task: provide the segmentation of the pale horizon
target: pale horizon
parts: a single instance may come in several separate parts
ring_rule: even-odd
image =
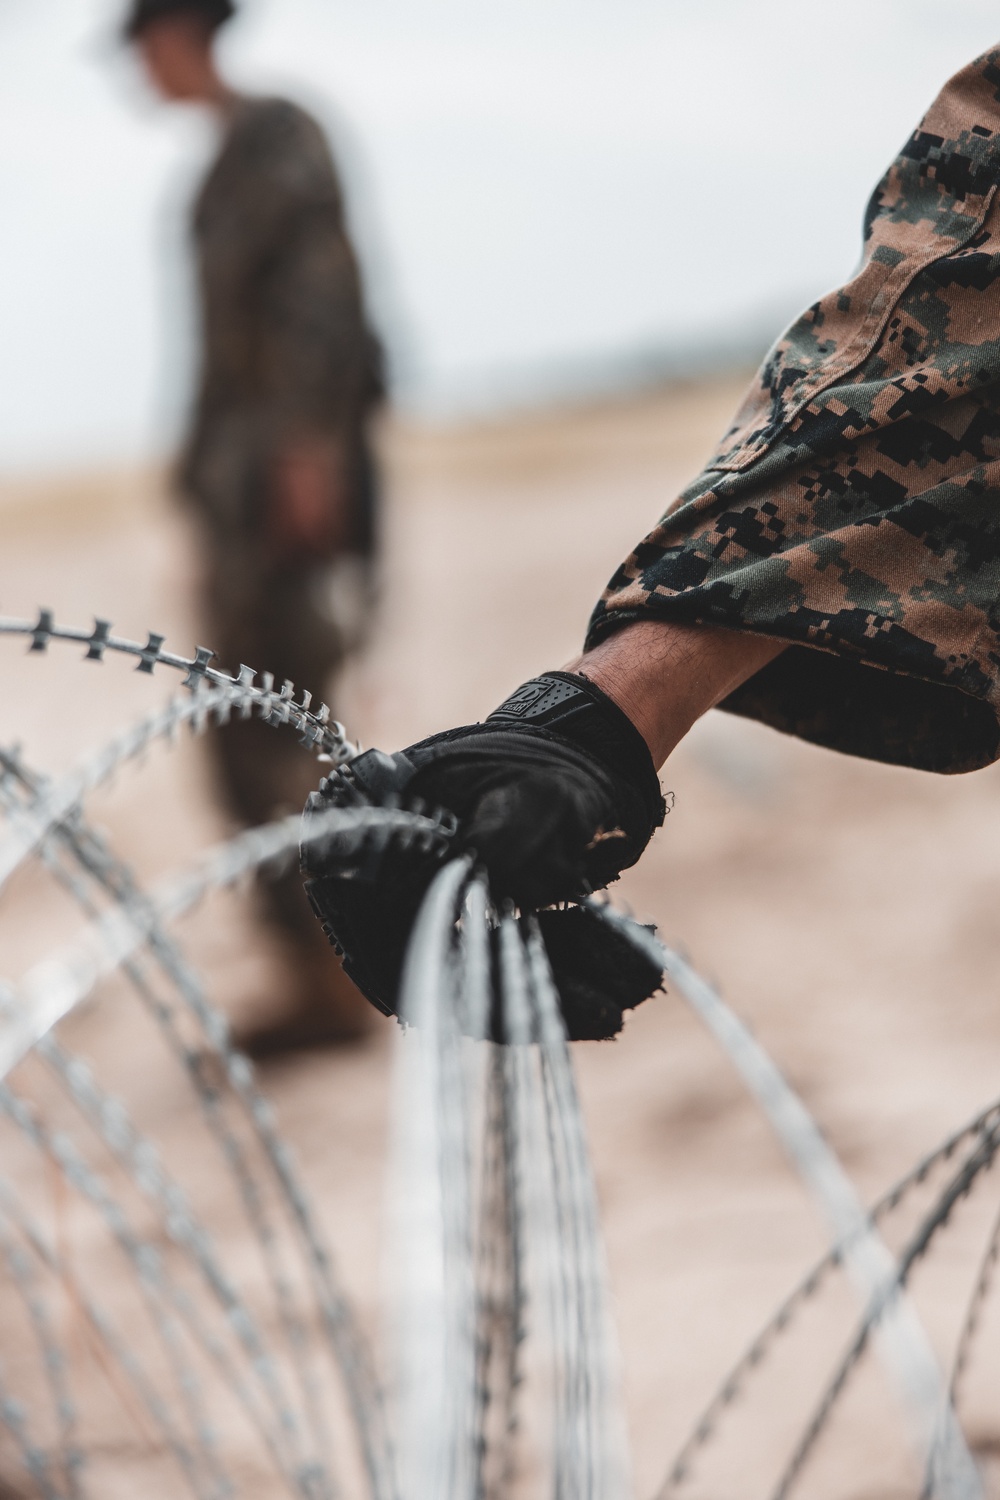
[[[765,344],[799,308],[849,275],[859,253],[861,213],[873,185],[946,77],[995,40],[994,7],[975,0],[844,0],[835,8],[762,0],[752,7],[721,0],[543,0],[368,0],[363,9],[333,0],[249,0],[225,41],[226,65],[243,88],[290,93],[318,112],[338,140],[376,315],[389,341],[396,397],[406,411],[444,415],[491,410],[660,367],[678,372]],[[138,461],[168,453],[180,426],[191,380],[192,344],[183,255],[184,206],[212,144],[205,122],[152,101],[114,35],[121,7],[106,0],[0,0],[0,185],[6,210],[0,225],[0,472]]]

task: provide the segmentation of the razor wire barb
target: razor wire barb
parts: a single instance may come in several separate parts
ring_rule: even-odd
[[[7,1003],[0,1013],[0,1076],[4,1076],[65,1017],[87,998],[99,981],[110,976],[143,947],[157,927],[187,913],[212,891],[233,885],[255,870],[289,856],[298,846],[301,833],[299,817],[292,817],[239,836],[209,852],[191,868],[166,883],[150,897],[145,909],[129,910],[116,906],[85,928],[84,936],[60,958],[42,961],[7,995]],[[392,1495],[392,1462],[384,1449],[385,1437],[378,1420],[380,1405],[376,1397],[369,1403],[356,1397],[350,1402],[362,1434],[370,1473],[378,1496]],[[338,1306],[332,1331],[346,1340],[349,1361],[342,1366],[348,1391],[359,1371],[359,1336],[353,1328],[343,1328],[347,1307]],[[374,822],[422,833],[439,827],[430,819],[395,809],[376,814]],[[360,816],[352,810],[334,810],[317,818],[310,837],[321,837],[328,827]],[[365,824],[373,822],[369,812]]]
[[[601,902],[589,900],[590,909],[656,962],[725,1052],[757,1102],[793,1165],[828,1220],[853,1285],[866,1308],[880,1308],[871,1330],[878,1333],[878,1349],[908,1419],[910,1438],[925,1470],[938,1461],[948,1477],[941,1500],[979,1500],[983,1493],[979,1475],[956,1418],[932,1345],[902,1282],[898,1281],[899,1266],[864,1209],[847,1174],[803,1102],[787,1083],[771,1056],[708,983],[651,932]]]
[[[317,815],[307,835],[303,834],[300,816],[294,815],[239,835],[211,849],[174,878],[162,883],[143,912],[115,907],[87,928],[82,938],[61,956],[40,961],[15,987],[8,989],[7,1002],[0,1017],[0,1078],[4,1077],[51,1029],[87,997],[99,981],[113,973],[146,942],[158,924],[174,922],[191,911],[211,892],[233,886],[262,867],[279,865],[294,855],[304,837],[319,840],[329,831],[360,822],[365,828],[380,827],[416,834],[442,834],[441,825],[432,818],[398,809],[332,809]]]
[[[244,664],[234,676],[212,665],[217,654],[210,648],[198,646],[192,658],[164,650],[165,636],[149,631],[145,645],[112,634],[111,622],[96,618],[91,630],[57,625],[52,610],[41,608],[35,621],[0,617],[0,635],[28,638],[30,652],[45,653],[53,640],[86,646],[85,660],[103,663],[108,652],[137,659],[136,671],[151,676],[158,665],[184,674],[183,686],[195,692],[207,686],[240,689],[239,702],[245,717],[253,710],[274,726],[288,724],[299,730],[305,744],[339,763],[358,753],[347,739],[343,725],[332,720],[328,705],[320,703],[314,710],[311,691],[302,690],[301,701],[296,701],[296,686],[286,679],[276,691],[272,673],[260,672],[260,685],[254,682],[259,673]]]
[[[28,1315],[35,1340],[39,1349],[58,1425],[58,1466],[65,1482],[68,1500],[81,1500],[80,1475],[84,1460],[76,1438],[77,1414],[69,1384],[66,1358],[53,1327],[48,1307],[39,1292],[36,1266],[22,1244],[18,1243],[0,1211],[0,1248],[9,1273]]]
[[[111,635],[109,622],[98,619],[91,631],[56,625],[51,611],[43,609],[34,623],[0,617],[0,635],[29,637],[31,652],[45,652],[52,640],[87,646],[85,659],[102,663],[108,650],[138,659],[137,670],[151,676],[158,663],[181,673],[193,698],[169,703],[113,739],[74,773],[62,779],[50,792],[50,805],[37,811],[33,835],[23,831],[0,846],[0,886],[4,883],[49,829],[89,792],[108,781],[123,764],[138,757],[157,740],[170,739],[186,724],[195,733],[203,733],[210,723],[224,724],[235,710],[243,719],[255,715],[274,728],[289,727],[298,731],[301,743],[335,765],[347,763],[360,749],[348,740],[343,725],[331,719],[328,705],[312,708],[312,693],[305,689],[297,702],[295,685],[286,680],[278,691],[270,672],[257,673],[245,664],[234,677],[210,665],[216,653],[200,646],[192,659],[162,650],[164,637],[150,631],[146,646]]]
[[[938,1232],[947,1225],[957,1204],[969,1194],[975,1182],[992,1164],[1000,1148],[1000,1125],[996,1125],[983,1135],[976,1147],[953,1175],[902,1251],[894,1277],[877,1291],[865,1313],[852,1340],[823,1393],[786,1468],[773,1492],[772,1500],[787,1500],[847,1384],[848,1378],[859,1362],[879,1324],[902,1293],[916,1264],[925,1256]],[[927,1460],[924,1496],[939,1495],[937,1468],[942,1463],[941,1444],[932,1444]],[[942,1412],[950,1409],[950,1398],[941,1407]]]
[[[406,1294],[401,1305],[400,1446],[403,1493],[410,1499],[466,1500],[510,1494],[514,1440],[519,1432],[505,1398],[517,1390],[520,1412],[527,1412],[515,1357],[513,1382],[504,1378],[504,1351],[523,1350],[527,1323],[540,1335],[548,1381],[531,1399],[548,1413],[545,1459],[551,1494],[579,1500],[627,1500],[631,1493],[595,1190],[557,990],[536,930],[508,910],[491,914],[492,942],[486,934],[486,885],[467,860],[454,860],[437,874],[417,920],[403,978],[394,1158],[403,1194],[399,1241]],[[509,1201],[503,1210],[508,1261],[497,1300],[493,1269],[481,1253],[495,1248],[497,1167]],[[487,1430],[489,1343],[501,1354],[500,1427],[494,1447]],[[507,1161],[468,1149],[476,1141],[489,1149],[498,1106]],[[478,1158],[485,1168],[478,1195],[473,1190],[472,1164]],[[491,1014],[496,1016],[504,1043],[489,1042]],[[495,995],[483,994],[483,970],[495,978]]]
[[[982,1316],[993,1282],[1000,1250],[1000,1213],[994,1221],[963,1322],[953,1361],[950,1386],[953,1403],[957,1405],[963,1380],[969,1364],[973,1345],[980,1326]]]
[[[86,1327],[95,1337],[96,1347],[110,1355],[107,1373],[120,1372],[124,1379],[123,1393],[136,1396],[141,1419],[148,1419],[152,1430],[165,1444],[186,1477],[191,1476],[191,1456],[175,1426],[168,1408],[132,1351],[130,1340],[120,1335],[108,1315],[79,1285],[61,1254],[49,1242],[38,1224],[26,1214],[9,1184],[0,1178],[0,1222],[9,1225],[20,1243],[29,1251],[35,1263],[45,1269],[59,1282],[71,1290]],[[7,1419],[7,1410],[0,1410],[0,1420],[17,1436]],[[54,1491],[54,1500],[62,1500]]]
[[[332,1270],[332,1263],[288,1153],[276,1131],[270,1108],[256,1087],[251,1067],[232,1048],[226,1019],[207,1002],[197,978],[150,908],[149,899],[128,866],[108,849],[105,841],[76,811],[52,828],[39,850],[43,861],[93,922],[101,914],[75,867],[122,908],[149,924],[148,945],[151,956],[224,1064],[226,1080],[243,1108],[274,1177],[306,1255],[332,1351],[341,1365],[377,1495],[389,1495],[387,1441],[382,1424],[382,1400],[368,1354]],[[270,1255],[274,1229],[266,1217],[258,1188],[244,1151],[220,1109],[217,1088],[203,1077],[201,1051],[190,1051],[181,1038],[171,1004],[156,995],[134,957],[124,961],[121,968],[163,1032],[169,1046],[188,1074],[207,1124],[236,1179],[251,1229],[261,1247],[289,1341],[298,1350],[303,1333],[290,1307],[288,1290]],[[25,766],[19,753],[0,750],[0,795],[11,817],[22,815],[46,792],[46,780]],[[96,1082],[77,1060],[67,1060],[49,1038],[38,1046],[44,1059],[59,1068],[73,1093],[83,1098],[91,1115],[99,1108]],[[123,1121],[116,1110],[112,1147],[120,1151]],[[313,1410],[313,1425],[322,1440],[322,1413]],[[298,1377],[307,1388],[309,1381],[297,1356]],[[306,1400],[315,1409],[315,1394],[305,1388]],[[147,1177],[151,1166],[146,1154],[143,1165]],[[71,862],[59,858],[56,845]]]
[[[846,1242],[837,1242],[810,1268],[790,1294],[780,1303],[723,1378],[709,1402],[700,1413],[675,1458],[655,1500],[666,1500],[669,1493],[691,1477],[694,1456],[715,1437],[725,1412],[740,1398],[748,1378],[758,1373],[776,1341],[790,1330],[798,1311],[819,1293],[830,1272],[841,1266]],[[996,1101],[922,1158],[874,1203],[867,1218],[876,1225],[901,1205],[912,1191],[921,1185],[937,1166],[951,1159],[958,1149],[972,1137],[985,1135],[1000,1122],[1000,1100]],[[965,1334],[959,1346],[963,1353],[975,1332],[971,1307]],[[963,1363],[956,1356],[956,1370],[951,1385],[954,1400]],[[995,1259],[997,1244],[995,1235],[990,1245]],[[992,1258],[983,1264],[983,1277],[992,1263]]]

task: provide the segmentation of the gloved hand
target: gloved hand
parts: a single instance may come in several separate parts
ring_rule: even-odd
[[[648,747],[629,719],[597,686],[578,676],[554,671],[523,685],[483,723],[438,734],[393,756],[368,751],[330,777],[306,804],[307,833],[316,815],[330,808],[401,808],[431,816],[425,835],[417,839],[385,829],[337,832],[304,841],[302,861],[308,895],[331,940],[344,952],[346,970],[372,1002],[387,1013],[394,1013],[407,939],[424,894],[438,868],[450,857],[470,851],[487,873],[495,902],[510,901],[525,911],[576,901],[611,882],[638,860],[666,810]],[[660,975],[620,937],[583,908],[541,912],[540,919],[571,1037],[611,1036],[621,1028],[623,1011],[641,1002],[659,985]]]

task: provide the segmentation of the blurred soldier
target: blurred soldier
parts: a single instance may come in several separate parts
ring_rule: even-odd
[[[365,322],[358,267],[346,232],[341,191],[325,137],[310,115],[286,100],[250,98],[233,91],[219,73],[213,50],[217,31],[234,13],[233,0],[135,0],[125,28],[158,92],[167,99],[211,108],[222,129],[222,143],[194,206],[193,231],[201,299],[203,353],[200,389],[180,474],[183,493],[200,523],[204,547],[203,618],[208,640],[229,671],[245,663],[320,696],[351,645],[336,591],[366,600],[374,545],[374,476],[366,426],[381,393],[379,348]],[[262,888],[267,919],[285,945],[292,991],[264,1026],[241,1040],[256,1055],[349,1039],[366,1029],[366,1009],[315,927],[295,874]],[[313,780],[314,768],[293,742],[254,719],[215,732],[210,743],[224,801],[242,823],[255,826],[297,808]]]

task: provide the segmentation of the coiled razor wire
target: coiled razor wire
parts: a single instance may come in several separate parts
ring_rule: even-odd
[[[69,1384],[65,1356],[53,1326],[47,1302],[40,1291],[37,1270],[32,1258],[14,1236],[6,1219],[0,1213],[0,1249],[9,1274],[29,1315],[31,1325],[41,1356],[58,1424],[58,1467],[71,1500],[77,1500],[81,1493],[79,1477],[84,1458],[76,1444],[76,1412]]]
[[[111,1362],[111,1368],[123,1377],[126,1391],[136,1396],[139,1409],[150,1422],[151,1427],[175,1458],[186,1477],[191,1477],[191,1456],[176,1427],[170,1410],[132,1351],[128,1340],[121,1336],[99,1304],[74,1282],[71,1270],[41,1229],[25,1211],[12,1187],[0,1180],[0,1223],[5,1221],[31,1256],[30,1263],[45,1269],[60,1283],[71,1287],[85,1325],[94,1336],[97,1350]],[[76,1449],[66,1453],[67,1493],[71,1494],[78,1490],[85,1455]],[[0,1418],[23,1452],[23,1422],[12,1426],[7,1420],[6,1410],[0,1409]],[[19,1275],[16,1279],[18,1290],[25,1295],[26,1279]],[[50,1487],[44,1492],[60,1498],[64,1492]],[[47,1471],[54,1467],[47,1455],[42,1456]],[[34,1473],[34,1463],[25,1463],[30,1472]],[[76,1415],[71,1409],[73,1426]]]
[[[308,693],[298,704],[288,682],[278,694],[265,673],[259,688],[247,667],[233,680],[207,666],[212,654],[200,649],[195,659],[176,658],[162,651],[162,638],[151,637],[147,648],[114,639],[99,621],[88,640],[88,659],[101,660],[104,648],[138,655],[140,670],[151,672],[157,661],[183,670],[195,696],[185,703],[174,703],[116,739],[85,766],[51,788],[25,774],[13,755],[4,756],[4,771],[31,791],[30,807],[20,806],[13,833],[0,856],[0,869],[5,877],[56,831],[91,876],[116,898],[121,910],[142,908],[144,897],[130,872],[110,859],[98,838],[80,821],[79,808],[85,795],[158,739],[172,740],[182,723],[200,731],[210,722],[223,723],[235,709],[244,717],[255,711],[274,726],[289,725],[299,730],[304,742],[337,762],[355,753],[325,707],[312,715]],[[143,929],[164,967],[204,1026],[208,1043],[225,1058],[228,1080],[246,1104],[305,1240],[324,1310],[327,1331],[345,1369],[356,1418],[361,1429],[374,1494],[391,1494],[391,1465],[384,1433],[375,1440],[380,1403],[368,1367],[342,1297],[334,1291],[329,1261],[263,1101],[255,1093],[247,1064],[231,1052],[224,1022],[203,1003],[194,980],[164,936],[157,914],[147,912]],[[294,819],[262,845],[252,837],[247,847],[181,891],[178,911],[199,899],[202,889],[234,881],[269,858],[293,849],[298,839]],[[5,1072],[37,1037],[44,1037],[63,1005],[71,1007],[72,980],[63,971],[41,1007],[23,1004],[23,996],[8,999],[18,1014],[18,1026],[8,1029]],[[238,1144],[222,1123],[211,1087],[199,1087],[201,1103],[223,1141],[260,1240],[270,1250],[270,1235],[252,1176],[240,1163]],[[44,649],[50,638],[82,641],[86,633],[57,629],[45,611],[32,632],[32,650]],[[88,1093],[81,1064],[66,1062],[62,1077],[78,1101]],[[283,1321],[294,1342],[299,1335],[272,1256],[270,1277],[283,1305]],[[205,1236],[191,1227],[187,1233],[198,1239],[205,1273],[233,1310],[234,1298],[205,1260]],[[60,877],[87,910],[94,910],[79,881],[62,869]],[[128,975],[153,1003],[136,964],[127,954],[118,953]],[[268,1367],[261,1350],[244,1350],[259,1377]],[[326,1493],[326,1486],[299,1475],[301,1493]],[[322,1437],[323,1419],[310,1390],[314,1432]],[[91,1081],[88,1100],[91,1118],[100,1110],[96,1088]],[[59,1063],[60,1052],[45,1040],[41,1047],[50,1062]],[[4,622],[0,630],[25,634],[24,622]],[[230,1369],[226,1383],[239,1394],[241,1384]],[[198,1082],[198,1058],[187,1056],[193,1079]],[[179,1218],[174,1200],[170,1222],[175,1236]],[[279,1426],[289,1428],[291,1418],[285,1405]],[[181,1383],[189,1393],[192,1379],[186,1372]],[[161,1003],[157,1018],[171,1020]],[[51,850],[46,846],[45,861],[52,868]],[[245,1340],[249,1325],[241,1309]]]
[[[9,996],[0,1023],[0,1072],[6,1074],[36,1043],[42,1043],[45,1057],[58,1063],[60,1054],[44,1043],[54,1023],[88,997],[100,979],[127,965],[150,939],[163,949],[162,926],[190,910],[208,891],[236,883],[250,872],[296,850],[299,837],[298,819],[289,819],[268,829],[254,831],[212,851],[191,871],[168,884],[157,898],[118,905],[94,921],[82,940],[62,959],[50,959],[35,967]],[[231,1054],[223,1020],[201,1005],[199,1019],[206,1023],[206,1034],[226,1058],[230,1081],[251,1111],[252,1120],[288,1198],[297,1226],[305,1234],[314,1272],[318,1274],[325,1324],[342,1370],[362,1438],[374,1494],[391,1494],[392,1465],[379,1415],[381,1403],[359,1333],[345,1298],[333,1288],[329,1255],[321,1245],[301,1190],[296,1185],[287,1154],[278,1142],[267,1108],[255,1093],[246,1061]],[[167,1191],[171,1236],[200,1254],[203,1272],[241,1329],[246,1354],[262,1377],[266,1373],[253,1329],[233,1290],[205,1255],[205,1237],[183,1212],[183,1206]],[[107,1214],[110,1227],[118,1228],[94,1185],[78,1171],[70,1177]],[[90,1092],[91,1109],[99,1098],[78,1067],[72,1080],[77,1098]],[[280,1426],[286,1430],[294,1425],[288,1406],[278,1404]],[[300,1474],[297,1493],[313,1494],[316,1481]],[[119,1138],[129,1127],[119,1108],[115,1123]],[[394,827],[407,815],[389,813],[384,821]],[[141,1248],[127,1247],[134,1260],[141,1260]],[[150,1187],[148,1146],[144,1187]],[[427,819],[410,819],[422,830]],[[120,1140],[111,1140],[112,1149],[120,1152]],[[66,835],[80,842],[80,831]]]
[[[801,1100],[790,1087],[766,1051],[706,981],[651,933],[603,904],[592,901],[591,909],[649,955],[661,968],[723,1048],[756,1099],[794,1165],[826,1215],[841,1257],[859,1296],[868,1307],[869,1332],[874,1327],[882,1358],[906,1408],[913,1444],[924,1468],[935,1468],[935,1493],[970,1500],[983,1494],[976,1467],[954,1415],[938,1361],[900,1279],[899,1268],[834,1153]]]
[[[358,752],[347,740],[343,726],[332,719],[328,705],[320,703],[314,711],[312,693],[304,689],[300,702],[296,702],[296,686],[286,679],[276,692],[273,674],[262,672],[257,686],[255,669],[242,664],[235,677],[211,665],[217,653],[207,647],[198,647],[194,657],[189,658],[164,650],[165,636],[150,631],[144,645],[111,634],[112,624],[105,619],[96,619],[91,630],[56,625],[51,609],[41,608],[35,621],[0,617],[0,635],[29,638],[31,653],[45,653],[52,641],[78,644],[87,647],[84,660],[102,663],[109,652],[137,659],[136,671],[151,676],[158,665],[184,674],[184,686],[196,692],[206,685],[226,689],[240,688],[243,717],[255,712],[275,726],[289,725],[298,730],[305,744],[329,756],[336,763],[344,762]]]
[[[702,1410],[672,1464],[655,1500],[664,1500],[690,1477],[696,1455],[716,1434],[725,1413],[742,1394],[750,1378],[759,1371],[778,1338],[789,1330],[798,1311],[819,1293],[831,1272],[842,1264],[844,1244],[838,1241],[822,1256],[778,1306],[720,1382],[708,1405]],[[935,1148],[876,1202],[867,1216],[876,1225],[894,1211],[915,1188],[923,1184],[937,1166],[950,1160],[966,1142],[989,1135],[1000,1123],[1000,1099]],[[960,1379],[977,1326],[977,1318],[988,1291],[989,1275],[997,1249],[995,1230],[977,1284],[977,1294],[966,1316],[950,1387],[954,1405],[958,1394]]]
[[[166,1394],[9,1185],[0,1183],[0,1249],[40,1354],[56,1418],[54,1447],[35,1436],[33,1414],[0,1386],[0,1420],[40,1492],[57,1500],[85,1495],[86,1455],[65,1356],[40,1289],[46,1278],[70,1289],[89,1340],[121,1380],[198,1500],[237,1493],[200,1393],[206,1372],[230,1391],[270,1455],[274,1474],[290,1494],[328,1500],[338,1491],[324,1420],[326,1392],[309,1363],[309,1324],[283,1262],[281,1228],[263,1191],[259,1164],[229,1116],[201,1051],[185,1040],[183,1018],[193,1019],[242,1111],[308,1268],[324,1334],[340,1373],[374,1500],[500,1500],[516,1485],[533,1419],[553,1500],[626,1500],[631,1483],[596,1196],[557,994],[538,926],[511,911],[494,912],[483,877],[462,859],[439,874],[415,928],[402,993],[394,1142],[397,1321],[391,1442],[372,1361],[266,1105],[167,928],[213,891],[294,856],[301,832],[297,817],[239,836],[150,893],[83,818],[87,795],[154,743],[241,714],[296,729],[304,744],[340,764],[357,753],[325,706],[244,666],[232,677],[211,666],[212,652],[174,656],[152,632],[144,646],[115,637],[104,620],[88,631],[60,628],[45,609],[34,622],[0,619],[0,634],[27,637],[35,653],[60,640],[85,645],[87,661],[124,653],[147,675],[160,665],[182,672],[191,696],[149,716],[56,783],[37,776],[15,752],[0,752],[0,798],[10,830],[0,849],[0,884],[35,854],[89,918],[83,937],[6,989],[0,1009],[0,1079],[35,1050],[119,1174],[127,1178],[222,1315],[222,1334],[206,1323],[164,1253],[70,1133],[51,1132],[10,1085],[0,1086],[0,1111],[94,1211],[133,1269],[176,1390]],[[929,1498],[975,1500],[983,1488],[952,1409],[1000,1250],[1000,1221],[991,1235],[962,1326],[949,1390],[905,1290],[911,1272],[1000,1149],[1000,1102],[953,1135],[866,1213],[831,1148],[765,1051],[700,976],[650,932],[598,902],[591,908],[656,962],[732,1060],[830,1222],[834,1246],[779,1309],[725,1381],[674,1462],[659,1499],[679,1485],[762,1357],[835,1265],[845,1268],[863,1302],[863,1316],[773,1494],[789,1496],[866,1347],[874,1341],[903,1399]],[[59,1022],[118,971],[128,980],[188,1076],[204,1120],[236,1185],[277,1311],[278,1344],[253,1316],[187,1197],[123,1106],[52,1033]],[[876,1227],[933,1168],[966,1152],[896,1262]],[[331,826],[354,820],[410,837],[442,832],[435,820],[393,809],[328,813]],[[503,1045],[487,1040],[491,1016],[502,1016]]]
[[[632,1493],[596,1200],[562,1018],[545,950],[536,928],[501,914],[498,927],[504,1044],[485,1041],[490,1013],[485,985],[487,891],[466,861],[455,861],[441,872],[428,895],[415,931],[404,980],[401,1013],[408,1028],[400,1043],[395,1146],[398,1199],[396,1235],[406,1278],[399,1300],[399,1445],[402,1494],[462,1500],[488,1492],[482,1464],[489,1451],[482,1420],[489,1407],[489,1390],[476,1389],[481,1331],[494,1317],[477,1286],[477,1249],[496,1224],[471,1208],[490,1203],[489,1185],[475,1181],[475,1139],[496,1115],[480,1108],[482,1069],[495,1092],[510,1154],[512,1281],[523,1295],[506,1297],[507,1339],[516,1349],[523,1344],[525,1308],[537,1308],[537,1334],[546,1351],[540,1391],[550,1416],[549,1489],[559,1500],[608,1500]],[[509,1454],[492,1454],[502,1476],[515,1470]],[[506,1445],[516,1436],[508,1425],[503,1435]]]
[[[300,1349],[304,1333],[275,1252],[276,1235],[239,1138],[228,1125],[216,1088],[204,1080],[201,1054],[184,1045],[173,1009],[156,995],[140,966],[129,960],[122,967],[132,985],[160,1025],[170,1048],[189,1074],[209,1129],[219,1142],[225,1160],[238,1183],[250,1225],[263,1250],[272,1287],[290,1343]],[[164,931],[152,931],[149,945],[169,979],[176,985],[208,1036],[214,1037],[226,1060],[230,1080],[244,1098],[261,1140],[274,1162],[300,1228],[307,1227],[305,1249],[320,1270],[320,1297],[336,1322],[336,1300],[323,1274],[324,1257],[308,1222],[301,1195],[249,1074],[229,1048],[224,1021],[208,1007],[197,981]],[[79,1060],[68,1058],[48,1037],[39,1046],[40,1053],[53,1065],[87,1118],[113,1125],[113,1136],[105,1129],[105,1138],[117,1155],[126,1152],[133,1159],[140,1188],[160,1198],[175,1237],[182,1225],[184,1238],[196,1240],[199,1256],[205,1258],[209,1244],[205,1231],[194,1226],[175,1186],[165,1180],[151,1144],[134,1137],[121,1103],[104,1098],[91,1074]],[[56,828],[55,836],[98,886],[130,910],[142,904],[142,894],[128,868],[113,858],[101,839],[77,818]],[[88,915],[95,916],[97,909],[83,881],[47,847],[41,852],[48,867]],[[30,792],[39,795],[38,783],[12,755],[0,751],[0,766]],[[224,1305],[234,1309],[238,1304],[219,1267],[205,1264],[206,1277]],[[323,1421],[310,1380],[299,1359],[297,1373],[308,1397],[315,1436],[323,1440]],[[0,796],[8,784],[0,781]]]

